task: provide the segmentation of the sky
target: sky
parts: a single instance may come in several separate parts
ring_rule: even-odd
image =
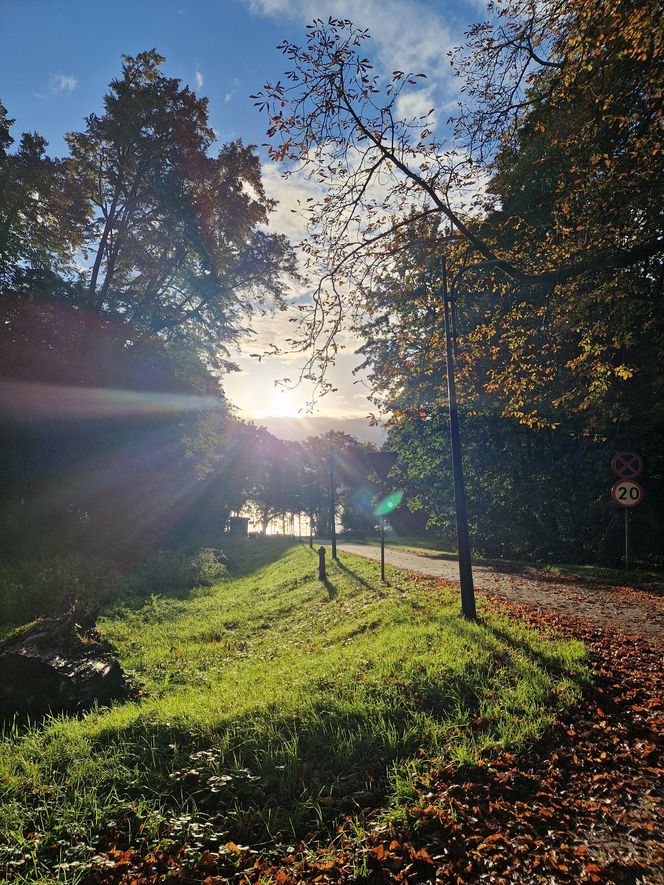
[[[377,71],[410,70],[428,74],[421,90],[412,94],[402,111],[411,114],[436,106],[438,119],[443,121],[459,97],[446,52],[462,40],[465,29],[487,15],[482,0],[330,0],[112,0],[0,0],[0,99],[16,122],[11,132],[17,141],[23,131],[38,130],[48,141],[51,155],[65,155],[65,132],[83,129],[85,116],[102,109],[102,98],[111,79],[120,73],[121,56],[155,48],[167,59],[162,71],[168,76],[180,78],[200,95],[208,97],[210,121],[221,143],[238,138],[256,146],[264,162],[263,173],[268,194],[280,202],[270,227],[299,241],[304,234],[291,210],[305,183],[280,178],[280,170],[266,159],[265,121],[248,97],[266,82],[280,79],[289,65],[276,47],[284,39],[303,43],[305,26],[317,17],[339,16],[369,30],[372,36],[368,49]],[[270,416],[281,418],[300,414],[312,394],[307,384],[286,392],[275,386],[276,379],[295,377],[303,356],[294,354],[257,360],[248,355],[288,337],[288,314],[280,313],[251,322],[256,335],[234,355],[240,371],[224,379],[224,390],[243,416],[270,426]],[[315,412],[319,417],[352,422],[356,435],[364,417],[375,410],[367,398],[362,376],[352,374],[360,359],[351,352],[355,342],[349,338],[349,350],[341,353],[329,378],[338,391],[321,399]]]

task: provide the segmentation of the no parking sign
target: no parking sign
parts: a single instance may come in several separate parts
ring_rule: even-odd
[[[618,477],[626,479],[634,479],[640,475],[643,469],[643,461],[639,454],[629,451],[622,451],[615,454],[612,460],[611,465],[612,470]]]

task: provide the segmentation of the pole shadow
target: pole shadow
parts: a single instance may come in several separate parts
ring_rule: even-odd
[[[337,558],[336,563],[337,567],[347,574],[347,575],[360,584],[366,589],[377,593],[382,596],[383,595],[382,588],[390,586],[388,581],[383,585],[377,586],[373,585],[348,566],[343,563],[340,558]]]

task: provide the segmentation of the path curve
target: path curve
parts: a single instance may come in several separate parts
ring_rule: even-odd
[[[647,591],[626,586],[614,586],[570,576],[552,576],[544,570],[533,568],[519,568],[509,565],[477,563],[472,566],[476,590],[491,592],[517,603],[544,607],[562,616],[570,615],[589,622],[654,641],[664,642],[664,599]],[[386,546],[385,561],[387,565],[459,583],[458,560],[425,552],[418,552]],[[380,548],[343,541],[338,541],[339,550],[373,560],[380,560]]]

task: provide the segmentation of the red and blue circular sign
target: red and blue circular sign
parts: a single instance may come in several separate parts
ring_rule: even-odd
[[[623,479],[632,479],[638,477],[641,473],[643,469],[643,459],[637,454],[630,451],[622,451],[615,454],[611,462],[611,468],[615,475]]]

